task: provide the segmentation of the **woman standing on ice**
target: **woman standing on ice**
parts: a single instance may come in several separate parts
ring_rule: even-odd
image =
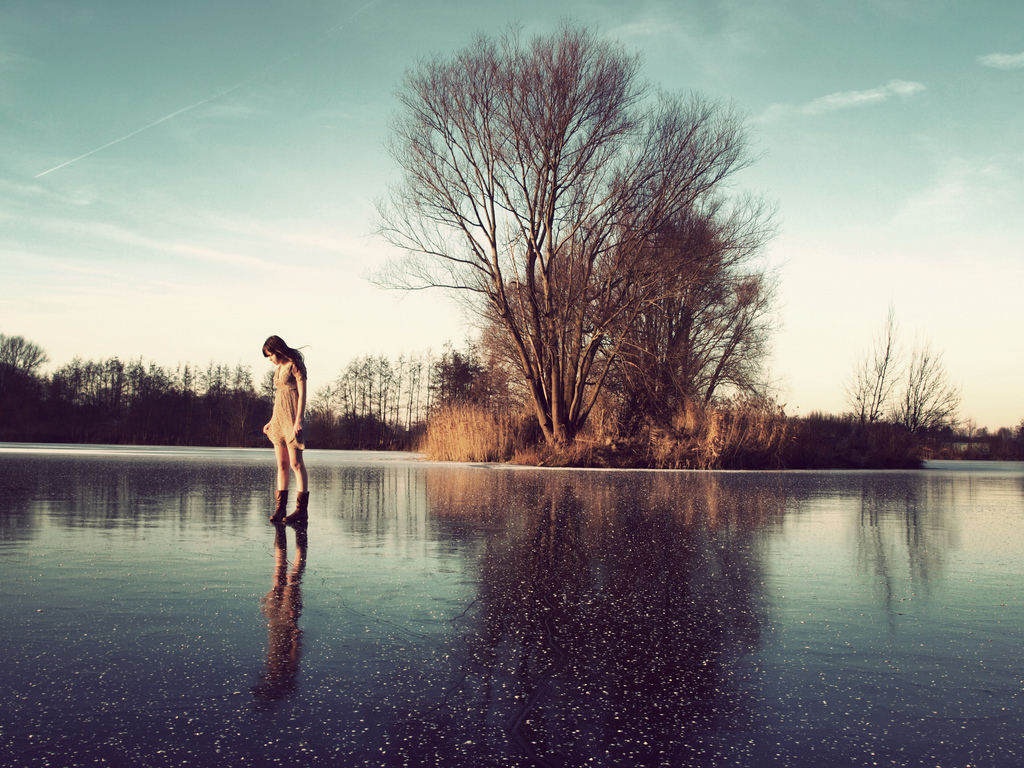
[[[274,375],[275,399],[271,420],[265,426],[263,430],[273,444],[277,462],[277,478],[276,507],[270,522],[300,525],[308,521],[308,479],[303,457],[305,447],[303,434],[306,399],[306,370],[301,352],[290,347],[277,335],[268,337],[263,346],[263,354],[276,366]],[[287,504],[290,470],[295,471],[297,491],[296,508],[292,514],[285,516]]]

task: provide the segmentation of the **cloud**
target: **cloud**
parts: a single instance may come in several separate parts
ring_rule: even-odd
[[[768,124],[777,122],[787,116],[792,110],[791,106],[781,103],[773,103],[766,108],[762,113],[752,118],[752,122],[756,124]]]
[[[19,221],[36,235],[45,232],[55,235],[64,246],[64,251],[70,254],[75,253],[105,254],[100,259],[118,258],[118,254],[130,254],[136,256],[159,254],[185,257],[192,261],[218,264],[261,272],[281,273],[286,271],[286,267],[269,259],[264,259],[241,250],[222,249],[184,240],[146,235],[131,228],[108,222],[73,220],[65,217],[40,215],[32,217],[19,217]],[[22,245],[25,250],[40,250]],[[140,258],[140,262],[150,262],[145,258]],[[77,261],[82,261],[81,257],[73,257]]]
[[[886,85],[869,90],[839,92],[823,96],[798,107],[783,103],[772,103],[759,115],[753,119],[753,123],[764,124],[776,122],[795,112],[805,115],[818,115],[840,110],[882,103],[896,96],[906,98],[927,88],[921,83],[898,80],[890,80]]]
[[[908,97],[926,89],[921,83],[898,80],[890,80],[887,84],[881,87],[867,90],[838,92],[821,97],[806,104],[799,110],[802,114],[815,115],[850,108],[865,106],[884,102],[895,96]]]
[[[986,233],[1008,232],[1015,239],[1019,233],[1017,213],[1024,201],[1024,156],[998,155],[973,158],[949,157],[942,163],[929,183],[908,199],[895,212],[892,223],[899,229],[930,233],[943,232],[960,227],[970,232],[970,238],[977,238]]]
[[[1012,54],[1006,54],[995,53],[977,57],[977,62],[984,66],[1000,69],[1007,69],[1024,68],[1024,53]]]
[[[687,62],[686,67],[694,66],[717,77],[723,76],[723,70],[741,66],[753,56],[764,55],[765,28],[776,26],[774,2],[760,3],[743,2],[739,8],[733,0],[710,3],[682,3],[677,0],[646,0],[642,3],[603,4],[605,19],[597,18],[602,33],[606,30],[609,37],[625,43],[628,49],[636,47],[644,51],[652,63],[667,58],[677,66],[681,55]]]

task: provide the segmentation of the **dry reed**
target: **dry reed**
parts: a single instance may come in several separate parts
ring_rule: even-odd
[[[508,414],[496,412],[483,406],[469,403],[439,407],[431,412],[426,435],[425,453],[429,459],[437,461],[470,462],[501,462],[509,460],[513,456],[516,437],[519,427],[519,419]]]
[[[739,399],[712,406],[692,402],[675,415],[670,426],[650,429],[649,438],[650,462],[652,466],[667,468],[714,469],[727,468],[738,469],[775,468],[783,465],[783,455],[791,436],[788,420],[781,408],[760,399]]]

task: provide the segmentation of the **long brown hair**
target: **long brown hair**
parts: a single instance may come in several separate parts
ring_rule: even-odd
[[[288,346],[282,338],[276,335],[272,335],[266,339],[262,349],[264,356],[268,357],[272,354],[276,355],[279,359],[287,360],[296,366],[302,373],[304,378],[306,375],[306,370],[302,353],[297,349]]]

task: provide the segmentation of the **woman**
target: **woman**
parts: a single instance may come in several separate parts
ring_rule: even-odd
[[[290,347],[277,335],[268,337],[263,346],[263,353],[276,367],[274,376],[275,402],[270,422],[266,424],[263,430],[274,446],[277,463],[276,509],[270,519],[272,523],[303,524],[308,521],[308,478],[303,459],[304,442],[303,435],[306,400],[306,371],[302,354],[297,350]],[[297,491],[296,508],[292,514],[285,516],[287,504],[290,470],[295,471]]]

